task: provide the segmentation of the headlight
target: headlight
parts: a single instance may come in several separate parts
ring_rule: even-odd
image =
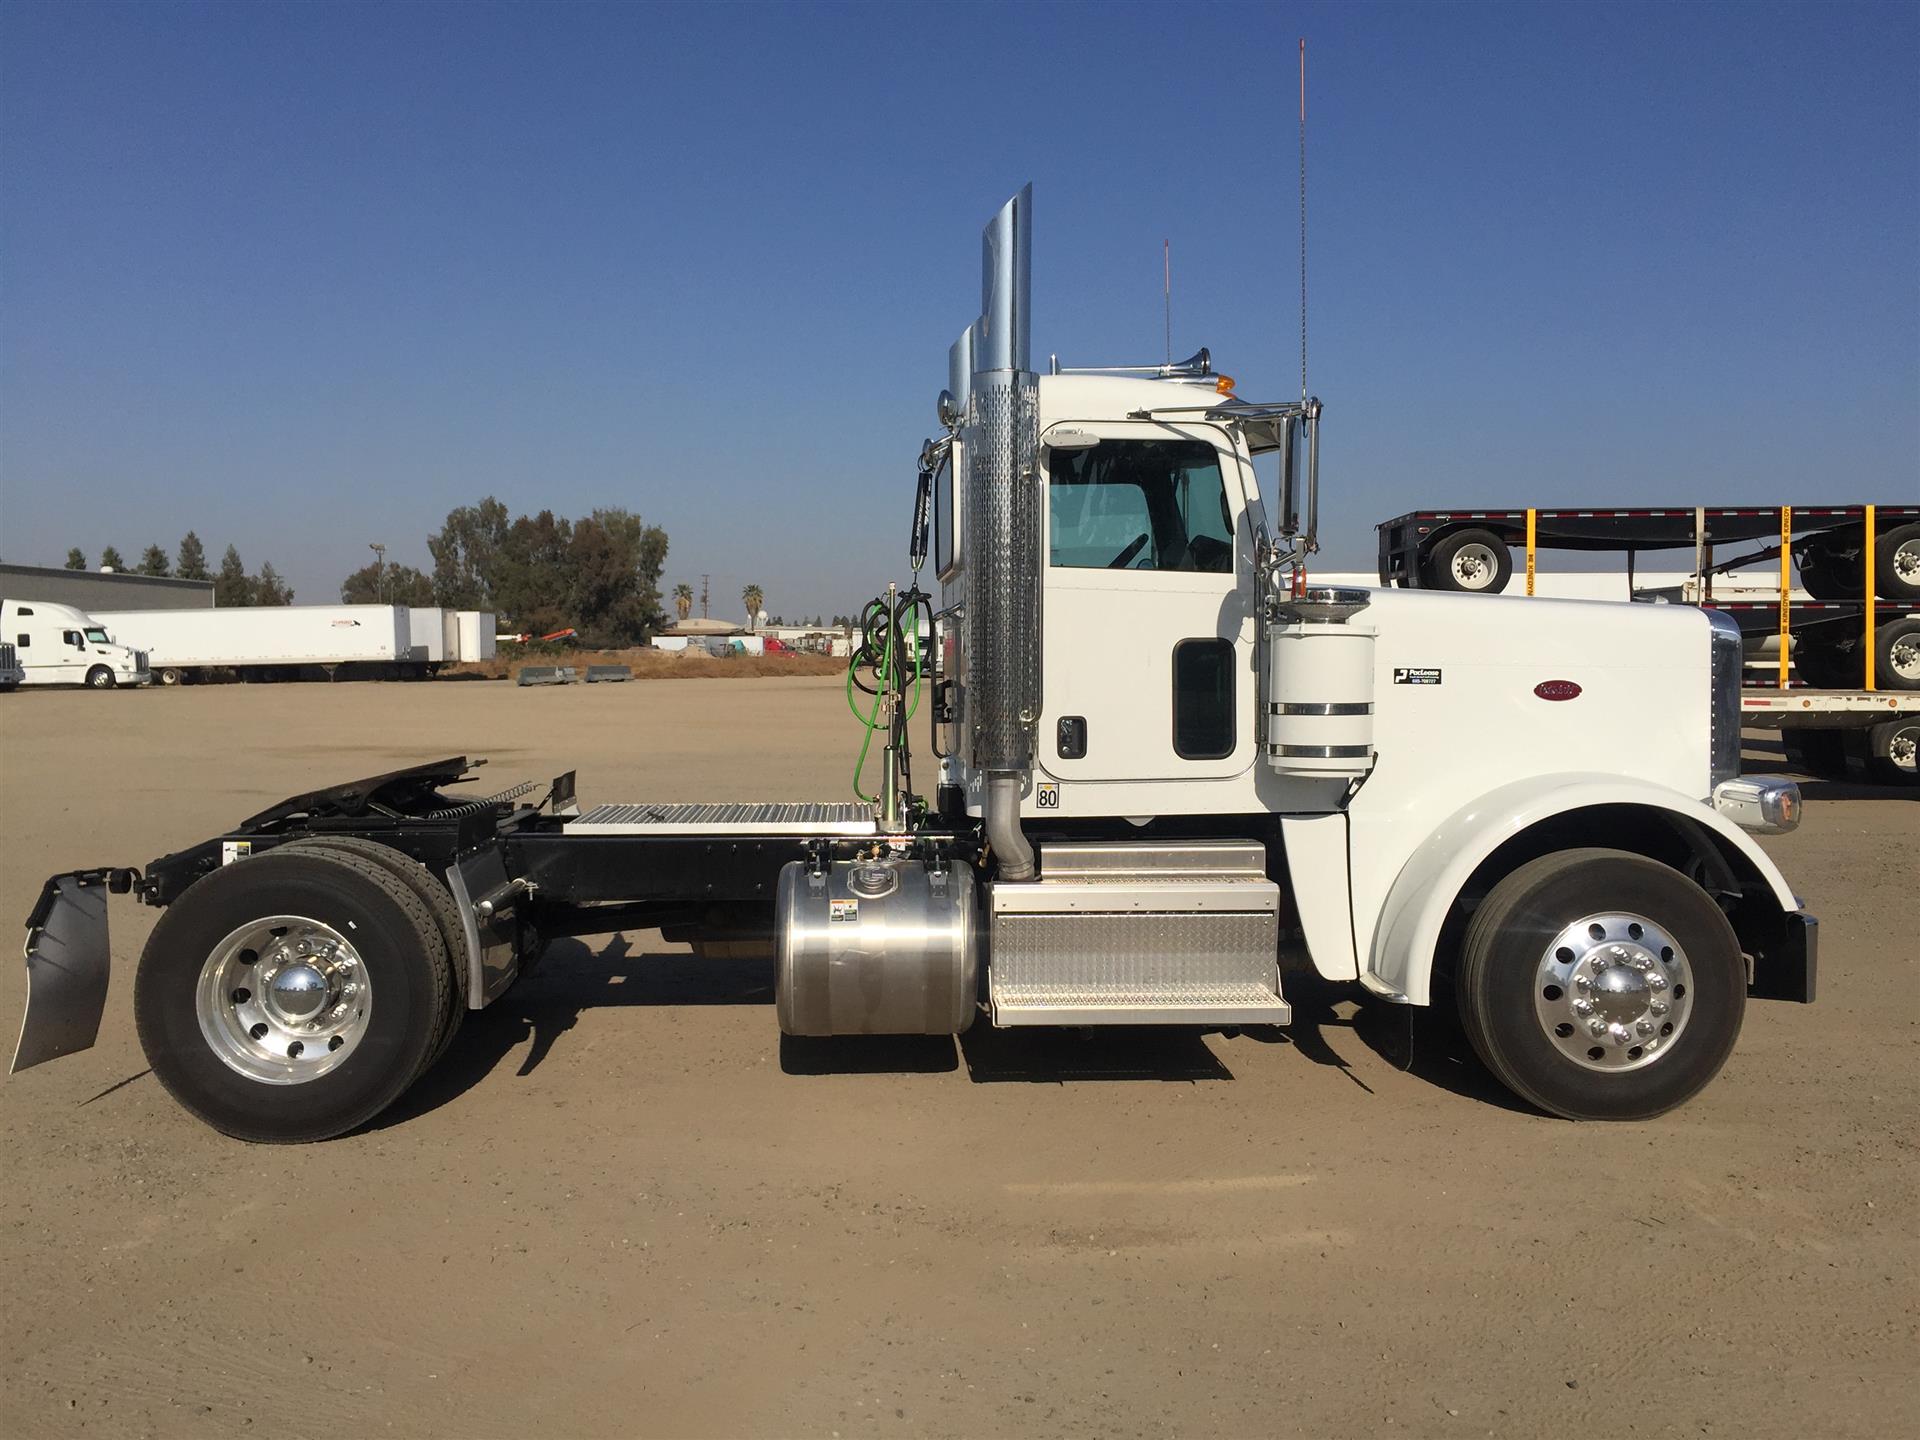
[[[1740,704],[1744,655],[1742,638],[1737,622],[1725,612],[1709,609],[1705,611],[1710,624],[1710,768],[1709,793],[1723,781],[1740,776]]]

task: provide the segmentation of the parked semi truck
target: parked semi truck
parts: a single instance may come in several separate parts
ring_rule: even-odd
[[[170,685],[228,677],[256,681],[308,678],[402,678],[430,674],[429,660],[415,657],[408,606],[377,605],[257,606],[191,610],[101,612],[95,617],[117,637],[148,652],[157,682]]]
[[[116,641],[97,617],[71,606],[49,602],[10,600],[0,601],[0,632],[11,645],[22,676],[19,683],[29,685],[74,685],[97,689],[144,685],[151,679],[147,652]]]
[[[29,998],[15,1069],[91,1045],[107,994],[109,893],[162,908],[135,974],[132,1008],[153,1071],[183,1106],[226,1133],[262,1142],[316,1140],[365,1124],[446,1051],[464,1012],[495,1004],[553,937],[653,927],[708,954],[764,937],[772,948],[778,1025],[791,1036],[962,1032],[972,1025],[1233,1027],[1289,1024],[1288,977],[1310,971],[1387,1005],[1453,1005],[1490,1070],[1533,1105],[1569,1118],[1640,1119],[1682,1103],[1706,1085],[1733,1049],[1748,999],[1813,1000],[1817,926],[1754,836],[1795,826],[1800,796],[1791,782],[1739,774],[1739,635],[1696,608],[1560,603],[1494,607],[1467,596],[1310,585],[1303,567],[1314,547],[1322,404],[1315,398],[1244,401],[1207,357],[1131,371],[1035,370],[1028,333],[1031,190],[1010,200],[985,231],[982,311],[951,350],[938,434],[921,448],[908,580],[868,606],[855,669],[880,746],[872,795],[853,803],[579,803],[574,773],[469,800],[473,764],[459,757],[299,794],[145,866],[68,871],[48,879],[29,921]],[[907,729],[917,694],[931,706],[939,771],[930,801],[915,785]],[[1253,462],[1279,456],[1278,507],[1263,506]]]

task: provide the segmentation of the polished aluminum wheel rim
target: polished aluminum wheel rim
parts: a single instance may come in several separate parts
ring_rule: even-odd
[[[1654,921],[1634,914],[1615,912],[1587,916],[1568,925],[1545,949],[1536,971],[1534,1005],[1541,1028],[1558,1051],[1584,1068],[1610,1073],[1635,1070],[1655,1062],[1673,1048],[1686,1028],[1692,1004],[1692,976],[1679,942]]]
[[[1889,745],[1889,758],[1897,766],[1909,772],[1920,768],[1920,727],[1909,727],[1896,732]]]
[[[343,1063],[367,1033],[373,997],[365,965],[353,945],[333,927],[306,917],[281,915],[261,918],[236,929],[216,946],[203,966],[196,992],[196,1011],[202,1035],[221,1061],[243,1076],[262,1083],[287,1085],[311,1082]]]
[[[1453,578],[1465,589],[1483,589],[1490,585],[1497,571],[1497,563],[1491,548],[1482,543],[1475,542],[1461,547],[1451,558],[1450,567]]]

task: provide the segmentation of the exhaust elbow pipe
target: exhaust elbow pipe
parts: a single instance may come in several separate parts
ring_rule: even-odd
[[[1020,814],[1022,779],[1019,774],[991,773],[987,776],[983,808],[984,829],[998,864],[1000,878],[1011,881],[1031,881],[1036,875],[1034,851],[1021,827]]]

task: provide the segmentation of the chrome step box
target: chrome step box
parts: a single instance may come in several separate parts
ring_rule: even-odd
[[[1206,1024],[1287,1024],[1291,1014],[1280,990],[1277,964],[1279,889],[1265,874],[1265,848],[1252,842],[1214,841],[1172,845],[1139,843],[1042,845],[1038,882],[996,883],[989,888],[989,996],[995,1025]]]

